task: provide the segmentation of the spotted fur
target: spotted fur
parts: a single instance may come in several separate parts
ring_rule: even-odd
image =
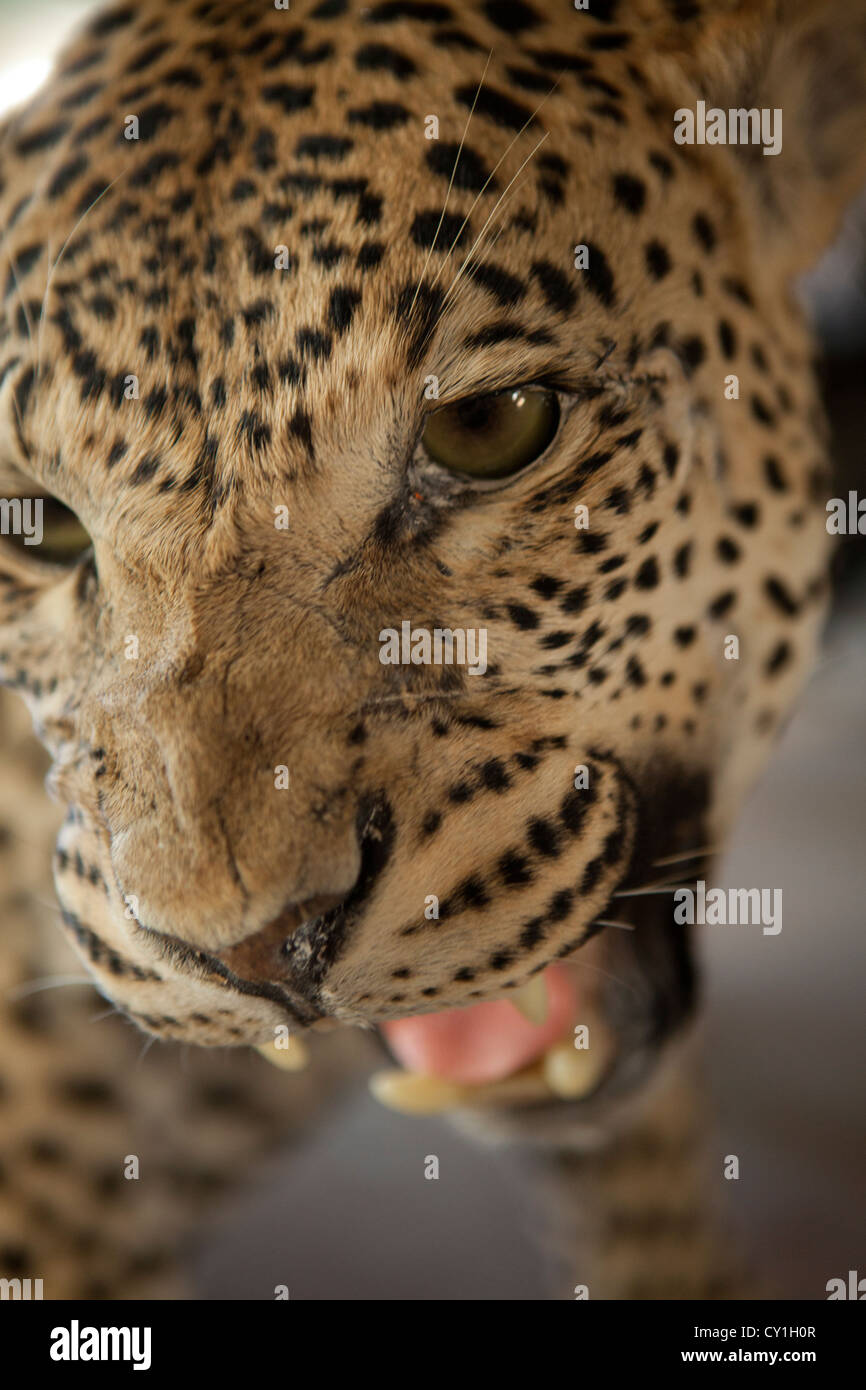
[[[67,574],[0,552],[0,676],[25,698],[53,761],[48,784],[66,808],[53,862],[64,930],[103,992],[146,1032],[212,1047],[265,1043],[277,1026],[363,1025],[501,996],[561,958],[648,982],[639,1014],[608,990],[598,1000],[616,1022],[622,1064],[590,1107],[537,1105],[500,1118],[506,1129],[557,1144],[631,1093],[691,1011],[695,986],[688,945],[653,899],[620,899],[631,935],[603,930],[614,893],[646,881],[659,858],[720,842],[810,667],[826,602],[826,442],[806,327],[790,291],[792,277],[817,259],[864,172],[856,157],[864,97],[864,6],[604,0],[579,13],[566,3],[297,3],[286,13],[249,1],[148,0],[103,11],[63,56],[50,86],[4,128],[0,212],[6,261],[0,352],[0,482],[30,481],[77,512],[93,538],[93,553]],[[542,459],[503,486],[485,491],[434,466],[418,444],[433,376],[441,403],[530,381],[559,391],[564,422]],[[674,144],[673,111],[698,100],[784,108],[784,155]],[[426,627],[487,628],[490,665],[482,677],[454,667],[383,667],[377,634],[407,618]],[[576,503],[590,507],[589,530],[572,524]],[[739,660],[723,658],[727,635],[739,637]],[[573,788],[575,766],[589,769],[589,788]],[[424,917],[427,895],[439,897],[439,920]],[[574,269],[575,246],[588,248],[588,269]],[[123,138],[130,113],[141,138]]]

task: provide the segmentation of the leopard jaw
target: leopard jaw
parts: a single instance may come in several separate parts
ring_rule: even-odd
[[[398,1068],[379,1071],[370,1080],[370,1089],[375,1098],[388,1108],[407,1115],[436,1114],[455,1109],[519,1104],[551,1100],[580,1100],[595,1090],[612,1060],[614,1050],[612,1036],[596,1018],[592,1023],[593,1049],[579,1050],[567,1039],[554,1044],[546,1050],[541,1059],[500,1081],[476,1085],[453,1082],[432,1076],[424,1076]]]

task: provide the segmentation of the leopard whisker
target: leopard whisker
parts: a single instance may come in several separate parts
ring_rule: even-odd
[[[94,981],[89,976],[57,975],[30,982],[13,988],[6,995],[7,1001],[14,1002],[48,990],[68,987],[76,985],[94,987]]]
[[[686,861],[695,858],[716,856],[722,853],[722,847],[706,847],[668,856],[655,861],[652,867],[663,867]]]
[[[463,232],[480,200],[496,173],[508,156],[522,135],[531,124],[543,106],[559,85],[559,77],[542,99],[523,125],[514,136],[492,169],[479,190],[454,239],[432,283],[431,288],[435,286]],[[504,192],[508,191],[509,184]],[[492,209],[495,213],[496,207]]]
[[[51,266],[42,300],[38,325],[36,375],[38,379],[41,363],[41,349],[45,310],[53,278],[67,249],[75,235],[88,215],[106,195],[124,176],[127,171],[125,169],[113,179],[90,204],[81,215],[64,242],[56,259]]]
[[[612,896],[618,898],[638,897],[666,893],[671,893],[690,886],[686,884],[678,884],[674,883],[665,885],[647,885],[639,888],[617,891]]]
[[[439,220],[423,266],[419,276],[418,282],[408,314],[410,318],[415,306],[438,236],[443,224],[459,163],[476,105],[482,89],[493,54],[494,49],[490,49],[469,113],[458,148]]]
[[[537,152],[549,137],[549,131],[542,138],[523,162],[505,188],[495,204],[446,293],[439,314],[440,318],[454,291],[471,266],[473,254],[483,237],[490,223],[506,198],[514,183]],[[424,343],[428,342],[431,335],[429,331]],[[456,238],[448,254],[456,243]],[[447,263],[447,256],[443,266]],[[433,285],[438,277],[438,273]]]

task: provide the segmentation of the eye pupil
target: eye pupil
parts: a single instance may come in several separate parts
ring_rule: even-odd
[[[559,422],[559,404],[555,392],[536,387],[522,387],[465,398],[431,414],[422,437],[423,446],[431,460],[453,472],[468,477],[495,479],[508,477],[520,471],[542,454],[555,436]]]

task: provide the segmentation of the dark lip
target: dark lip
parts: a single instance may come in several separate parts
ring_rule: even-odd
[[[348,943],[354,926],[392,855],[396,831],[392,809],[384,791],[364,797],[359,808],[356,824],[361,860],[359,874],[351,891],[340,904],[302,923],[287,940],[284,950],[287,973],[287,984],[291,991],[317,1010],[319,1017],[327,1017],[327,1012],[322,1006],[320,990],[323,980]]]

